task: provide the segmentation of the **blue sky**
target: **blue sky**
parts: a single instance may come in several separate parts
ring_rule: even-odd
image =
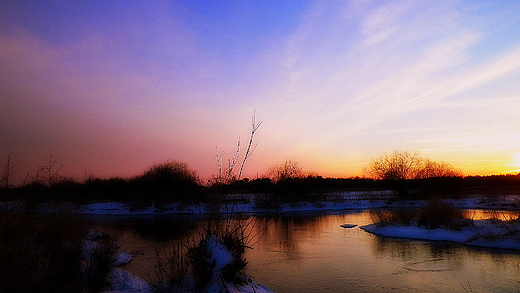
[[[205,179],[216,174],[215,146],[224,151],[224,159],[233,157],[237,140],[247,142],[253,110],[263,123],[256,135],[258,147],[246,166],[245,176],[262,176],[268,167],[289,159],[298,161],[305,170],[326,176],[359,176],[372,159],[395,150],[417,151],[424,156],[448,162],[470,175],[515,172],[519,169],[520,131],[517,118],[520,108],[520,5],[513,1],[296,1],[223,1],[1,1],[0,40],[0,132],[2,139],[0,154],[5,159],[10,152],[21,163],[18,176],[34,176],[39,165],[47,164],[50,155],[67,165],[62,169],[63,174],[82,180],[86,176],[130,176],[138,174],[153,164],[169,160],[185,161]]]

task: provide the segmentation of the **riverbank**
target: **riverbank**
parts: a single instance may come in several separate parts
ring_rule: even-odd
[[[134,202],[99,201],[78,206],[74,210],[79,213],[93,215],[134,215],[173,214],[199,214],[222,213],[276,213],[322,211],[329,211],[400,208],[419,208],[426,205],[426,200],[399,200],[384,198],[388,196],[388,192],[369,193],[363,192],[345,192],[335,195],[335,201],[298,202],[294,203],[281,203],[274,208],[261,208],[255,202],[255,195],[243,194],[232,195],[228,201],[219,203],[203,203],[190,205],[174,203],[165,203],[154,201],[148,204],[138,205]],[[483,209],[516,210],[520,209],[520,196],[514,195],[497,196],[493,197],[478,195],[457,199],[443,199],[444,202],[453,207],[461,209]]]

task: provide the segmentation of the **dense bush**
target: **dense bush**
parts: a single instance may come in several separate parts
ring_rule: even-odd
[[[461,177],[436,177],[432,178],[421,179],[414,181],[411,185],[416,191],[418,197],[423,198],[435,197],[439,198],[443,198],[452,197],[450,198],[460,197],[463,195],[464,179]]]
[[[147,199],[157,199],[167,201],[192,201],[201,199],[202,188],[200,184],[200,180],[194,171],[190,170],[187,164],[178,162],[168,162],[156,165],[151,167],[142,175],[131,180],[131,184],[135,192],[142,194]]]

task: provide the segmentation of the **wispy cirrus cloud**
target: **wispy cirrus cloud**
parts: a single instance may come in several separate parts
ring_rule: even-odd
[[[485,88],[498,81],[515,76],[520,68],[519,47],[514,46],[495,55],[478,55],[474,49],[490,42],[489,38],[499,29],[514,24],[515,20],[504,20],[502,24],[494,23],[492,28],[472,26],[478,16],[462,6],[463,2],[453,1],[438,3],[418,1],[378,2],[352,2],[337,4],[318,2],[302,17],[300,25],[288,39],[285,59],[281,61],[285,69],[284,90],[275,98],[285,122],[275,123],[286,127],[274,130],[289,140],[301,144],[293,149],[302,154],[309,151],[341,153],[341,148],[349,147],[363,149],[363,145],[385,144],[386,148],[407,147],[414,144],[407,137],[444,134],[449,139],[459,128],[451,124],[449,118],[443,126],[439,124],[429,109],[444,101],[474,100],[467,97],[468,93],[477,88]],[[402,133],[387,146],[389,139],[381,135],[355,142],[358,133],[391,133],[397,130]],[[478,131],[486,129],[487,125],[480,125],[477,120],[472,127]],[[413,130],[407,133],[401,126],[405,119]],[[458,132],[458,137],[465,137],[470,143],[471,137]],[[466,115],[464,109],[455,115]],[[404,139],[410,143],[404,145],[399,143]],[[428,130],[420,134],[417,129]],[[497,97],[503,96],[496,89]],[[417,117],[418,112],[426,114]],[[502,115],[510,116],[509,112]]]
[[[442,29],[431,26],[448,22],[446,15],[456,14],[447,7],[445,13],[436,8],[417,16],[413,13],[420,9],[430,8],[416,2],[407,1],[380,6],[351,9],[351,5],[347,3],[344,7],[318,5],[314,12],[309,12],[313,17],[308,20],[304,18],[303,23],[289,41],[286,61],[287,73],[286,94],[281,97],[295,107],[294,112],[306,117],[313,117],[312,113],[318,114],[315,123],[337,130],[333,125],[341,124],[352,131],[368,126],[395,115],[401,114],[421,100],[433,99],[426,94],[436,88],[440,73],[455,68],[469,58],[465,51],[478,40],[478,35],[474,32],[448,28]],[[320,109],[327,110],[325,117],[319,117]]]

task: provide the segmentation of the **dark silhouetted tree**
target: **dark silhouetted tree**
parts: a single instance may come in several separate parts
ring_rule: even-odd
[[[302,178],[306,177],[305,173],[304,173],[302,168],[300,167],[298,162],[291,160],[287,160],[282,163],[278,165],[270,167],[268,170],[267,175],[273,182],[279,182],[284,180],[298,178]]]
[[[414,179],[417,172],[420,168],[421,164],[421,160],[417,152],[399,151],[395,151],[390,154],[384,154],[372,161],[367,171],[371,176],[372,178],[385,180],[398,181],[403,181],[409,179]]]
[[[423,159],[419,168],[416,172],[414,179],[423,179],[445,177],[461,177],[462,173],[454,168],[451,164],[442,161],[440,162],[435,162],[428,159]]]
[[[413,180],[437,178],[450,178],[462,176],[462,173],[454,169],[449,163],[441,162],[434,162],[427,158],[420,157],[417,152],[401,151],[395,151],[390,154],[384,154],[371,162],[366,172],[373,178],[388,181],[395,193],[402,197],[407,198],[411,196],[411,185],[408,181]]]

